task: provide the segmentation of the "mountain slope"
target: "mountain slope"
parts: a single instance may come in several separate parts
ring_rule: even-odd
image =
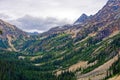
[[[17,51],[14,46],[13,43],[18,39],[20,39],[20,36],[25,37],[23,38],[27,37],[27,33],[24,32],[13,25],[10,24],[4,21],[0,20],[0,28],[2,31],[2,35],[0,35],[0,42],[1,44],[0,49],[4,49],[12,51]]]
[[[39,35],[43,37],[42,39],[38,38],[37,41],[35,40],[29,42],[32,42],[26,50],[32,52],[32,54],[36,53],[40,53],[40,55],[44,56],[41,58],[35,58],[37,59],[33,60],[33,63],[39,65],[37,66],[53,66],[54,69],[60,69],[56,71],[58,71],[66,69],[78,62],[81,61],[86,61],[91,62],[98,61],[97,63],[92,66],[87,67],[82,73],[86,73],[93,70],[108,61],[117,54],[115,51],[119,51],[114,49],[114,45],[110,43],[112,42],[111,41],[115,39],[115,35],[118,35],[120,31],[120,23],[119,25],[120,20],[119,16],[120,12],[120,1],[118,0],[113,0],[115,1],[109,0],[105,6],[96,14],[89,18],[85,20],[85,22],[81,24],[71,25],[66,25],[61,27],[57,27],[49,30],[49,31]],[[97,48],[98,46],[99,48],[99,49]],[[111,49],[110,50],[110,51],[107,50]],[[33,47],[36,46],[35,48]],[[61,69],[58,68],[60,67]]]
[[[116,16],[119,16],[120,10],[120,2],[115,0],[115,2],[113,1],[108,1],[108,3],[96,14],[89,18],[85,20],[85,22],[81,24],[71,25],[67,25],[60,27],[53,28],[51,29],[47,32],[43,33],[39,36],[48,38],[56,35],[56,36],[60,34],[63,34],[70,35],[70,36],[74,43],[76,43],[88,37],[93,37],[94,42],[95,41],[99,41],[98,42],[106,38],[107,37],[116,33],[119,32],[120,28],[119,19],[120,18]],[[118,8],[113,8],[116,7]],[[48,40],[50,39],[46,39]]]
[[[119,70],[119,54],[118,56],[120,49],[120,0],[109,0],[105,6],[99,11],[94,15],[88,18],[83,19],[83,22],[80,24],[66,25],[53,28],[46,32],[39,35],[33,35],[29,36],[24,32],[18,29],[14,26],[4,22],[5,21],[1,21],[0,28],[2,29],[3,33],[1,37],[1,45],[2,49],[6,49],[10,48],[12,52],[13,51],[17,51],[21,53],[18,57],[18,59],[23,59],[21,60],[29,62],[32,66],[33,70],[33,66],[39,70],[39,72],[50,72],[54,74],[60,73],[59,74],[59,75],[63,73],[64,72],[69,71],[73,72],[72,74],[68,73],[63,74],[69,76],[66,74],[72,75],[75,80],[75,73],[78,80],[84,79],[83,78],[87,80],[91,79],[93,80],[99,77],[100,80],[111,77],[111,75],[115,75],[120,73]],[[69,69],[74,66],[76,65],[79,67],[74,69],[75,68]],[[82,64],[81,66],[80,62],[84,62],[83,66]],[[104,69],[103,69],[106,65],[108,66]],[[118,57],[118,60],[116,60],[116,57]],[[63,80],[65,79],[61,79],[59,80]]]

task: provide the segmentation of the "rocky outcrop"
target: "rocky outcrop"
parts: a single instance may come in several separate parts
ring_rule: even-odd
[[[75,22],[74,24],[81,24],[85,22],[85,21],[90,17],[85,14],[82,14]]]

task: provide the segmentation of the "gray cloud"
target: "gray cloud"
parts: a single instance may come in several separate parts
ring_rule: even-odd
[[[3,13],[0,13],[0,19],[2,19],[7,20],[11,18],[11,17]]]
[[[65,25],[65,24],[69,23],[68,20],[64,19],[65,20],[59,20],[55,18],[50,17],[46,18],[40,18],[42,17],[37,18],[39,17],[34,17],[27,15],[23,17],[16,20],[8,21],[15,25],[21,29],[25,30],[23,31],[34,32],[35,31],[42,32],[46,31],[53,27]]]
[[[72,23],[79,18],[79,17],[82,13],[86,13],[87,15],[94,14],[103,7],[108,0],[0,0],[0,14],[0,18],[6,20],[6,19],[10,22],[16,25],[21,29],[25,30],[26,31],[45,31],[52,27],[54,27],[60,25],[60,26],[68,23]],[[30,16],[24,16],[26,15],[32,15]]]
[[[89,14],[93,14],[97,12],[107,1],[108,0],[0,0],[0,6],[1,4],[0,9],[1,11],[0,12],[4,12],[15,17],[27,15],[26,14],[37,16],[46,17],[56,17],[61,19],[66,18],[73,20],[74,20],[80,16],[80,14],[84,13]]]

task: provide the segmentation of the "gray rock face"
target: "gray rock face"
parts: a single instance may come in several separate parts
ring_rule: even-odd
[[[85,14],[82,14],[75,22],[74,24],[80,24],[85,22],[85,21],[90,17]]]

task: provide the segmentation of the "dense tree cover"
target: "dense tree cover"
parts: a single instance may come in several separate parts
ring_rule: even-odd
[[[66,71],[68,72],[64,72],[56,78],[58,79],[56,80],[76,80],[75,74],[71,72]]]
[[[23,60],[19,60],[18,57],[18,56],[22,55],[21,54],[13,52],[2,52],[4,51],[0,52],[0,80],[76,80],[74,73],[70,72],[65,72],[58,76],[54,75],[52,71],[50,72],[49,72],[46,70],[40,67],[34,66],[29,62]]]
[[[120,36],[118,36],[120,35],[116,36],[114,40],[113,40],[111,44],[115,46],[115,47],[119,47],[120,49]]]
[[[108,75],[108,77],[115,76],[113,75],[120,74],[120,56],[119,52],[117,52],[118,60],[114,62],[114,65],[113,63],[110,69],[110,75]],[[120,36],[117,36],[112,42],[111,44],[114,45],[115,48],[116,46],[115,50],[119,50],[120,48]]]
[[[102,41],[98,41],[93,37],[89,37],[83,41],[79,43],[79,41],[76,45],[76,41],[71,39],[69,36],[70,35],[63,34],[59,34],[61,35],[53,35],[43,39],[32,40],[28,40],[24,46],[21,48],[26,48],[27,46],[32,45],[31,47],[27,48],[31,53],[32,54],[27,54],[24,52],[23,51],[24,55],[19,53],[9,52],[0,52],[0,80],[76,80],[75,74],[71,72],[65,72],[58,76],[54,75],[53,72],[54,70],[59,69],[65,69],[79,61],[88,61],[88,63],[91,63],[97,60],[98,61],[96,65],[91,66],[86,69],[81,69],[83,70],[82,73],[86,73],[92,70],[106,62],[108,60],[115,56],[120,46],[120,38],[118,37],[114,38],[114,40],[109,43],[109,39],[107,42],[107,40],[103,42]],[[112,66],[113,74],[117,74],[119,71],[119,62],[117,62]],[[28,59],[23,60],[19,60],[18,57],[23,55]],[[42,54],[42,57],[35,58],[35,59],[30,61],[30,59],[37,56],[41,56]],[[40,51],[39,54],[36,53],[34,49],[38,49]],[[34,64],[43,64],[40,66],[34,66]],[[0,45],[4,45],[1,39],[1,41]],[[97,49],[98,49],[98,51],[94,53],[94,51]],[[98,48],[100,47],[101,47],[99,50]],[[19,40],[18,42],[15,43],[19,43]],[[33,47],[37,46],[36,47],[36,48]],[[32,53],[35,52],[35,54]],[[2,46],[5,47],[7,46]],[[54,44],[55,43],[57,44]]]
[[[8,47],[7,43],[8,45],[7,41],[3,40],[5,41],[1,40],[0,41],[0,47],[3,48],[7,48]]]
[[[107,79],[112,77],[116,75],[120,75],[120,56],[118,54],[118,60],[114,62],[110,68],[107,72],[107,75],[104,80],[108,80]]]
[[[115,37],[114,35],[113,40],[107,39],[107,40],[100,43],[101,45],[101,47],[99,49],[94,55],[88,62],[88,63],[92,63],[96,61],[98,62],[94,65],[87,68],[82,71],[82,73],[86,73],[91,71],[103,64],[107,61],[114,57],[114,56],[118,55],[120,48],[120,36],[118,35],[116,36]],[[91,44],[89,43],[93,43],[94,45],[94,40],[91,38],[88,39],[89,45]],[[119,66],[120,63],[118,61],[115,65]],[[116,68],[115,66],[114,68]],[[118,71],[119,73],[119,70]]]
[[[2,34],[2,30],[0,30],[0,34]]]
[[[111,67],[110,69],[112,70],[112,75],[119,74],[120,74],[120,57]]]
[[[43,58],[38,58],[31,62],[35,63],[38,63],[45,62],[52,58],[52,56],[53,55],[49,54],[42,57]]]

